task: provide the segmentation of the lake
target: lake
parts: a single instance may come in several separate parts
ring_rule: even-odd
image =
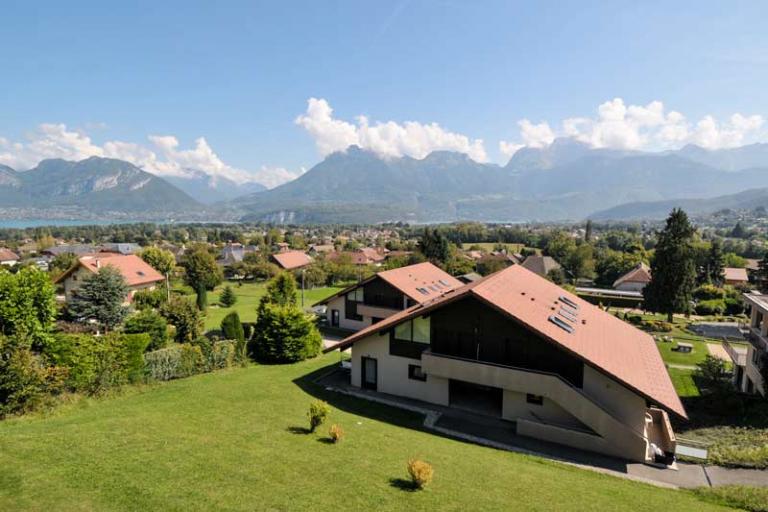
[[[6,220],[0,219],[0,229],[5,228],[14,228],[18,229],[39,227],[46,226],[73,226],[96,225],[124,224],[138,222],[140,221],[126,221],[104,220],[76,220],[54,219],[16,219]]]

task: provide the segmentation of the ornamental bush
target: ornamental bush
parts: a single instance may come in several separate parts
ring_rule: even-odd
[[[324,401],[319,400],[311,403],[308,413],[307,413],[310,425],[310,432],[315,432],[317,428],[324,423],[330,411],[329,405]]]
[[[338,443],[343,440],[345,436],[345,432],[341,426],[337,424],[333,424],[329,430],[329,436],[333,443]]]
[[[424,489],[432,481],[434,472],[432,467],[429,463],[416,459],[412,459],[408,461],[407,467],[409,475],[415,489]]]
[[[695,314],[705,316],[714,315],[721,315],[725,312],[726,308],[726,304],[724,300],[720,299],[712,299],[708,300],[703,300],[697,303],[695,307]]]
[[[149,334],[151,340],[147,350],[156,350],[164,347],[168,341],[168,325],[165,319],[157,312],[148,309],[130,317],[126,320],[123,331],[129,334],[145,333]]]
[[[259,361],[270,363],[288,363],[300,361],[318,355],[322,345],[322,339],[320,334],[311,318],[297,307],[289,305],[283,306],[276,304],[263,304],[259,309],[259,316],[256,323],[251,351]]]
[[[33,410],[45,401],[46,397],[60,388],[61,379],[57,377],[62,374],[54,367],[46,367],[43,361],[31,351],[27,343],[21,343],[16,339],[0,336],[0,418],[13,414],[22,414]]]
[[[232,366],[235,354],[235,343],[230,341],[221,341],[212,344],[207,357],[199,344],[176,344],[169,347],[145,353],[143,357],[145,375],[148,380],[164,381],[187,377],[213,370],[226,368]]]

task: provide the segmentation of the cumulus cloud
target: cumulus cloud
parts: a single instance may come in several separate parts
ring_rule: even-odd
[[[725,121],[719,121],[709,114],[696,122],[691,122],[680,112],[666,109],[662,101],[653,101],[645,105],[626,105],[622,98],[615,98],[599,105],[596,117],[570,117],[562,121],[560,130],[556,133],[545,123],[534,125],[527,120],[520,121],[520,139],[516,141],[501,141],[499,147],[502,153],[510,156],[522,147],[542,147],[551,143],[555,136],[570,137],[596,148],[605,148],[635,150],[652,150],[667,149],[689,143],[693,143],[708,149],[730,148],[742,145],[757,134],[764,124],[764,118],[759,115],[745,116],[736,112]]]
[[[307,131],[314,140],[318,150],[322,156],[338,151],[343,151],[353,144],[387,158],[409,156],[420,159],[437,150],[448,150],[464,153],[478,162],[484,162],[488,160],[482,139],[471,139],[464,135],[446,130],[436,123],[425,124],[413,121],[399,123],[392,121],[371,123],[366,116],[358,116],[353,123],[335,118],[330,104],[324,99],[310,98],[305,113],[297,117],[295,123]]]
[[[0,163],[21,170],[30,169],[43,159],[58,158],[75,161],[94,156],[125,160],[151,173],[162,176],[188,176],[191,170],[201,171],[214,178],[220,177],[229,179],[238,183],[257,182],[271,188],[291,180],[302,174],[304,170],[292,171],[278,167],[262,166],[257,172],[249,172],[229,165],[222,161],[203,136],[196,139],[192,147],[187,149],[182,148],[178,139],[171,135],[150,135],[148,139],[149,145],[120,141],[108,141],[101,145],[94,143],[86,133],[68,128],[63,124],[41,124],[35,132],[28,134],[26,142],[12,142],[5,138],[0,138]]]

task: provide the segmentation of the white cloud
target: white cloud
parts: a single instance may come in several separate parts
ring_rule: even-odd
[[[626,105],[622,98],[615,98],[598,106],[596,117],[574,117],[564,119],[557,135],[551,130],[546,122],[534,125],[525,119],[520,122],[520,141],[501,141],[499,146],[502,153],[509,156],[522,147],[542,147],[551,143],[555,135],[574,138],[595,148],[604,148],[638,150],[654,150],[667,149],[689,143],[694,143],[708,149],[730,148],[742,145],[755,136],[764,124],[763,116],[756,115],[746,116],[736,113],[724,122],[718,122],[711,114],[692,124],[682,113],[672,110],[667,112],[662,101],[653,101],[645,105]]]
[[[81,131],[69,129],[63,124],[41,124],[35,132],[28,134],[26,142],[12,142],[5,138],[0,138],[0,163],[21,170],[31,169],[43,159],[58,158],[77,161],[94,156],[121,159],[132,163],[151,173],[162,176],[182,176],[190,174],[188,169],[199,170],[213,177],[223,177],[239,183],[257,182],[271,188],[295,178],[304,171],[294,172],[278,167],[262,166],[257,172],[250,172],[225,164],[203,137],[196,139],[190,149],[182,149],[177,138],[171,135],[149,135],[149,146],[123,141],[108,141],[101,145],[94,143],[88,135]]]
[[[333,110],[325,99],[309,98],[306,113],[299,116],[294,121],[309,133],[315,141],[318,150],[322,156],[338,151],[343,151],[353,144],[386,158],[408,156],[420,159],[437,150],[447,150],[461,152],[480,162],[488,161],[482,139],[471,139],[464,135],[448,131],[436,123],[424,124],[413,121],[398,123],[393,121],[372,123],[364,116],[357,116],[355,124],[333,117]]]

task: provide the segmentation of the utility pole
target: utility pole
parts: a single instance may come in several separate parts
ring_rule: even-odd
[[[304,299],[305,273],[305,269],[301,269],[301,303],[302,311],[304,308]]]

